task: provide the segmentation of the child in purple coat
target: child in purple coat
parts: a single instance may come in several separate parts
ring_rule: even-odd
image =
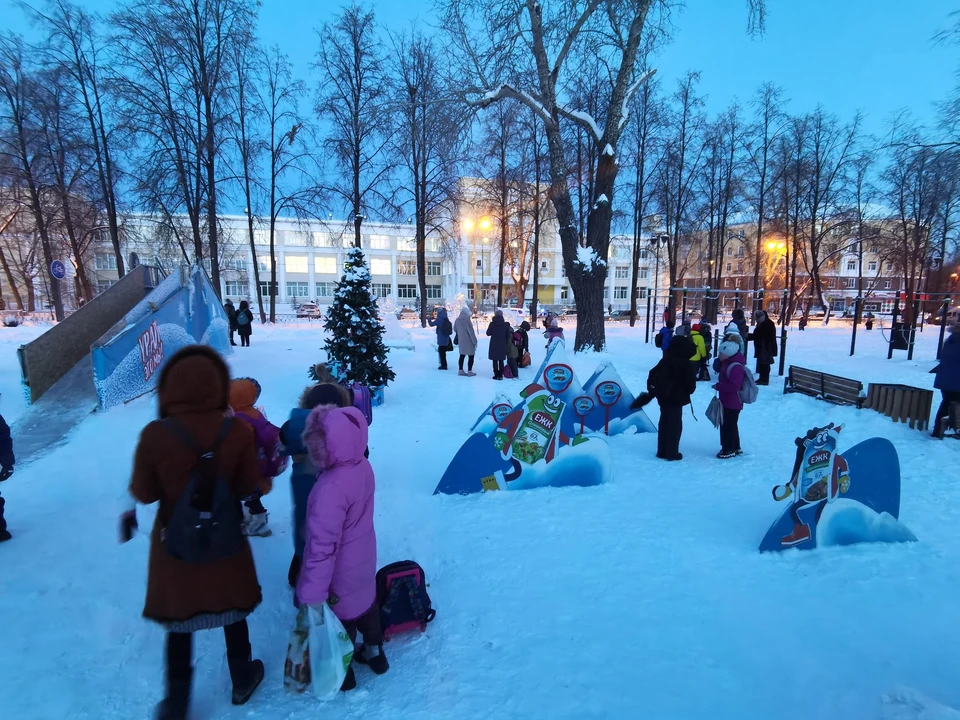
[[[744,381],[746,359],[740,350],[739,343],[726,339],[718,348],[720,363],[718,380],[714,387],[718,392],[723,411],[720,429],[721,449],[717,456],[721,459],[729,459],[742,454],[738,425],[739,414],[744,406],[739,394]]]
[[[305,537],[306,541],[296,593],[299,604],[320,605],[327,601],[354,643],[359,630],[365,641],[356,652],[353,659],[369,666],[376,674],[383,674],[389,667],[382,648],[383,636],[376,599],[377,546],[373,520],[375,481],[372,467],[364,455],[368,440],[367,423],[361,412],[353,407],[319,406],[312,411],[306,422],[303,439],[312,462],[320,472],[307,502]],[[355,675],[351,665],[340,690],[347,691],[356,687]]]

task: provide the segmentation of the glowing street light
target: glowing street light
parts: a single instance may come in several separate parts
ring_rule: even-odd
[[[461,225],[463,229],[468,232],[474,230],[474,223],[470,218],[462,220]]]
[[[482,218],[479,224],[480,229],[485,231],[491,229],[491,223],[489,218],[484,217],[486,218]]]

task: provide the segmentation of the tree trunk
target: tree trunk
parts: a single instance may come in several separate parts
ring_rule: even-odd
[[[205,96],[204,100],[205,122],[205,139],[207,195],[207,205],[209,248],[211,263],[211,280],[217,297],[222,299],[222,292],[220,276],[216,180],[216,154],[214,121],[212,103],[212,98]]]
[[[19,310],[23,311],[25,309],[23,300],[13,276],[8,262],[2,248],[0,248],[0,265],[2,268],[6,277],[15,301]]]

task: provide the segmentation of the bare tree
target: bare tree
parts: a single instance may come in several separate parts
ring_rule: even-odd
[[[602,349],[605,344],[603,296],[615,184],[618,172],[617,154],[634,94],[649,79],[650,73],[638,74],[637,67],[642,37],[651,11],[666,11],[670,4],[656,0],[578,0],[563,3],[557,2],[498,0],[446,0],[445,26],[450,29],[461,54],[470,60],[476,87],[468,96],[475,105],[483,108],[508,98],[523,103],[539,116],[544,125],[550,150],[551,194],[559,226],[565,267],[578,305],[578,328],[574,349]],[[562,130],[564,122],[582,127],[596,151],[594,185],[585,235],[579,231],[567,173],[569,154]],[[564,92],[570,82],[570,73],[578,73],[582,66],[575,61],[589,55],[601,57],[607,80],[597,116],[565,100]],[[520,84],[513,76],[517,69],[530,70],[536,82]],[[750,0],[753,19],[763,22],[763,0]],[[477,26],[484,27],[484,33],[474,32]],[[654,31],[662,24],[654,21]]]
[[[389,150],[392,136],[388,113],[383,108],[388,92],[385,62],[373,10],[358,4],[353,4],[342,9],[335,19],[321,28],[317,67],[322,72],[316,110],[321,119],[326,120],[329,130],[323,145],[329,150],[335,163],[334,174],[341,181],[328,188],[348,205],[354,228],[354,247],[361,248],[361,225],[371,208],[388,206],[392,200],[386,190],[393,167]]]
[[[0,134],[0,154],[6,156],[9,166],[15,169],[14,181],[26,189],[25,195],[33,226],[39,238],[46,268],[48,271],[54,258],[48,223],[49,218],[43,197],[48,170],[44,165],[39,138],[40,115],[37,101],[40,94],[35,69],[28,67],[24,44],[19,38],[11,36],[0,37],[0,98],[2,105],[0,112],[0,123],[6,126],[4,133]],[[50,294],[56,319],[61,322],[64,318],[64,311],[59,280],[51,283]]]
[[[120,174],[116,165],[115,154],[117,143],[115,119],[111,116],[111,100],[105,88],[107,83],[101,61],[105,54],[105,46],[98,34],[93,16],[67,0],[47,0],[43,11],[24,5],[46,30],[48,35],[44,50],[69,79],[78,107],[78,116],[83,118],[87,126],[86,138],[96,167],[100,201],[103,207],[120,278],[125,274],[125,263],[121,248],[116,185]]]
[[[395,149],[406,181],[400,185],[406,190],[400,198],[411,205],[414,223],[421,323],[425,327],[427,322],[426,271],[426,238],[429,233],[444,238],[447,222],[453,215],[460,190],[459,169],[467,120],[466,115],[457,104],[449,100],[452,94],[441,63],[442,54],[436,40],[414,30],[395,40],[394,71],[398,94],[403,98],[399,105],[398,131],[395,137]]]

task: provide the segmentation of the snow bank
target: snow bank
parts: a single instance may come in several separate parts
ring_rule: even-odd
[[[598,485],[611,481],[613,477],[613,464],[608,444],[599,436],[591,436],[589,441],[576,446],[562,446],[555,458],[549,463],[542,459],[533,465],[524,465],[521,476],[510,483],[510,489],[515,490],[548,487],[586,487]]]
[[[917,541],[916,536],[904,525],[887,513],[877,513],[859,502],[839,498],[835,501],[827,505],[817,525],[817,547],[824,547],[833,545],[842,546],[868,542],[896,543]]]

